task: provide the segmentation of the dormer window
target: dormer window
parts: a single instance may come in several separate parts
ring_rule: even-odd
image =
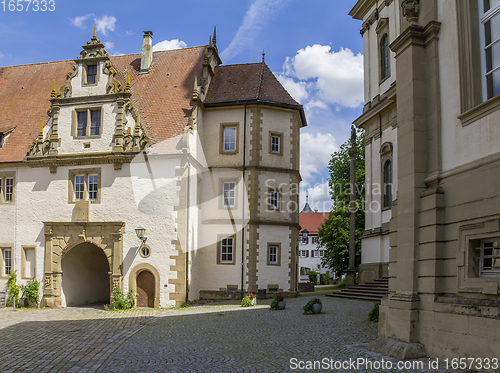
[[[94,84],[96,83],[97,71],[97,65],[88,65],[87,68],[87,84]]]

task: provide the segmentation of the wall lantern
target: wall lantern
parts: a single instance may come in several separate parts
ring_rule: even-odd
[[[142,244],[145,244],[147,239],[145,236],[146,229],[141,227],[139,227],[135,229],[137,236],[142,242]]]

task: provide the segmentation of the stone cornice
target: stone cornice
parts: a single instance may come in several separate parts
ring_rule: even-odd
[[[359,0],[350,11],[348,14],[354,19],[363,20],[367,13],[375,6],[376,6],[377,2],[376,0]]]
[[[121,164],[126,163],[130,163],[136,155],[137,155],[141,152],[127,153],[129,154],[105,152],[107,153],[77,154],[60,155],[52,156],[30,157],[26,159],[25,164],[32,168],[49,167],[51,173],[55,173],[57,167],[64,166],[86,165],[107,164],[113,164],[116,170],[121,169]]]
[[[78,104],[92,105],[93,104],[107,102],[115,102],[118,100],[127,100],[131,97],[131,93],[125,92],[121,92],[117,93],[112,93],[103,95],[87,96],[59,98],[54,98],[49,101],[55,106],[68,106]]]
[[[396,57],[405,50],[412,45],[424,47],[431,41],[438,39],[441,23],[435,21],[431,21],[424,27],[414,24],[410,24],[408,28],[401,33],[389,46],[392,51],[396,53]]]
[[[389,107],[396,104],[396,83],[385,92],[385,97],[377,104],[364,113],[356,119],[355,119],[353,123],[356,127],[361,128],[369,121],[383,111]]]

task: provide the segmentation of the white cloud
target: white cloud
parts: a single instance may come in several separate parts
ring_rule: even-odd
[[[187,44],[183,41],[178,39],[174,39],[172,40],[165,40],[158,43],[153,46],[153,51],[159,51],[172,50],[186,48]]]
[[[107,35],[107,30],[114,32],[115,28],[116,18],[113,16],[106,16],[106,15],[99,18],[94,18],[95,23],[97,31],[102,33],[103,35]]]
[[[84,23],[88,18],[92,16],[92,14],[88,14],[83,16],[78,16],[70,20],[74,26],[78,27],[82,29],[85,29],[86,27],[84,24]]]
[[[359,53],[355,55],[350,49],[344,48],[340,48],[339,52],[331,51],[331,46],[315,44],[299,50],[293,58],[287,58],[283,67],[283,75],[292,80],[298,84],[307,82],[306,86],[310,97],[318,101],[339,106],[353,108],[357,107],[363,103],[363,85],[364,80],[363,69],[363,56]]]
[[[320,212],[329,212],[333,205],[333,201],[329,194],[329,188],[328,181],[324,181],[323,183],[317,184],[313,186],[306,186],[301,189],[300,196],[300,211],[304,207],[306,200],[306,195],[310,196],[309,197],[308,202],[313,211],[317,210]]]
[[[301,134],[300,165],[301,175],[305,184],[311,179],[314,179],[316,175],[322,174],[327,166],[332,154],[340,148],[337,145],[336,140],[330,133],[321,133],[311,134],[306,132]]]
[[[227,61],[239,54],[249,47],[258,33],[267,26],[276,10],[290,1],[288,0],[255,0],[247,11],[237,32],[230,44],[221,54],[221,58],[226,61]]]
[[[291,95],[293,99],[300,103],[308,99],[309,98],[309,94],[307,90],[306,83],[301,81],[297,82],[292,78],[288,77],[283,74],[275,74],[277,78],[283,86],[288,92]]]

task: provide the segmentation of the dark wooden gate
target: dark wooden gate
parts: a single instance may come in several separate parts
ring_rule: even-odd
[[[151,272],[147,271],[141,271],[137,277],[137,293],[139,294],[137,298],[137,307],[154,307],[155,289],[155,280],[154,276]]]

